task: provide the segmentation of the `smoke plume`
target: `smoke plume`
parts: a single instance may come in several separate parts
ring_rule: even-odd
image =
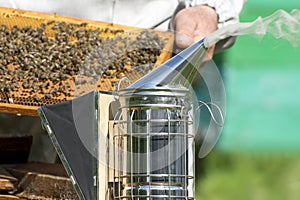
[[[292,46],[296,47],[300,45],[300,11],[295,9],[289,13],[283,10],[278,10],[269,16],[265,17],[266,18],[258,17],[254,22],[245,22],[229,25],[219,29],[206,37],[205,41],[205,45],[208,47],[216,43],[220,40],[232,36],[245,35],[254,34],[261,38],[268,33],[274,37],[278,39],[285,39],[289,41]]]

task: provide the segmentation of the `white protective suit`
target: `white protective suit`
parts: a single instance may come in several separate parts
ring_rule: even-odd
[[[180,2],[182,2],[186,7],[206,4],[215,8],[219,18],[219,27],[223,26],[224,24],[237,21],[245,0],[84,0],[9,0],[0,0],[0,6],[35,11],[50,13],[56,13],[60,15],[72,16],[80,18],[102,21],[144,28],[151,28],[172,15]],[[159,28],[165,31],[167,26],[163,26]]]
[[[239,19],[239,14],[242,9],[245,0],[0,0],[0,6],[4,7],[20,9],[62,15],[113,23],[144,28],[151,28],[155,27],[158,30],[164,31],[168,30],[169,19],[180,9],[187,7],[205,4],[215,8],[218,15],[219,24],[218,25],[219,28],[227,24],[237,22]],[[27,117],[7,116],[4,114],[0,114],[0,119],[3,123],[0,124],[0,133],[3,132],[30,133],[35,135],[32,152],[30,160],[37,161],[45,161],[52,162],[56,160],[52,157],[55,153],[54,149],[50,147],[50,142],[40,138],[46,137],[46,134],[39,134],[45,132],[42,129],[38,118]],[[14,124],[18,124],[18,126],[11,125],[13,126],[8,127],[10,123],[5,123],[6,119]],[[231,46],[232,42],[229,44],[224,43],[221,48],[225,48]],[[36,137],[36,135],[41,135],[41,137]]]

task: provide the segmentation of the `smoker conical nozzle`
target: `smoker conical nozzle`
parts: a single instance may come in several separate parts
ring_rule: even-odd
[[[196,74],[199,69],[201,65],[207,49],[204,44],[204,39],[200,40],[173,57],[153,71],[137,81],[126,88],[124,90],[145,89],[154,89],[158,87],[169,87],[173,88],[175,87],[180,88],[182,87],[189,88],[196,75]]]

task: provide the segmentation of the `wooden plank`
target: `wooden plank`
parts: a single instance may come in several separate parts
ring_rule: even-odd
[[[21,105],[16,104],[0,103],[0,111],[4,113],[6,113],[15,114],[19,116],[23,115],[34,116],[38,116],[37,108],[38,108],[37,106],[33,106]]]
[[[99,138],[98,149],[99,162],[98,163],[98,179],[99,191],[98,189],[100,199],[106,197],[108,188],[108,167],[106,162],[109,160],[107,152],[108,140],[108,129],[109,129],[108,125],[110,114],[110,109],[114,106],[110,105],[115,101],[113,94],[104,94],[100,93],[99,95],[98,102],[100,108],[99,115],[99,127],[102,127],[99,129],[98,138]]]
[[[25,164],[12,165],[8,167],[5,168],[13,175],[13,176],[20,180],[28,173],[45,174],[56,176],[63,177],[67,178],[68,176],[62,164],[56,163],[57,164],[41,163],[27,163]]]
[[[4,195],[0,194],[0,200],[19,200],[20,198],[16,196],[10,195]]]
[[[15,189],[14,184],[10,181],[8,179],[0,178],[0,191],[10,191]]]
[[[0,191],[7,192],[12,192],[17,190],[17,188],[18,180],[13,176],[6,170],[2,167],[0,165]]]

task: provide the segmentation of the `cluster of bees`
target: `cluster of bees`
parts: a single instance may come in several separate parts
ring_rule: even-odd
[[[147,31],[140,32],[134,37],[124,33],[124,30],[103,28],[99,29],[92,28],[86,23],[76,24],[54,21],[50,21],[46,23],[43,23],[38,27],[27,26],[23,27],[14,26],[10,28],[3,23],[0,27],[0,102],[23,104],[27,102],[36,105],[42,105],[66,100],[70,97],[74,97],[76,90],[80,90],[81,85],[87,84],[96,87],[100,84],[99,80],[110,79],[118,79],[125,75],[128,70],[142,70],[147,71],[152,69],[164,46],[164,40],[154,33]],[[103,36],[104,34],[111,35],[111,37]],[[113,87],[117,82],[112,82]],[[88,91],[81,91],[81,94]]]

